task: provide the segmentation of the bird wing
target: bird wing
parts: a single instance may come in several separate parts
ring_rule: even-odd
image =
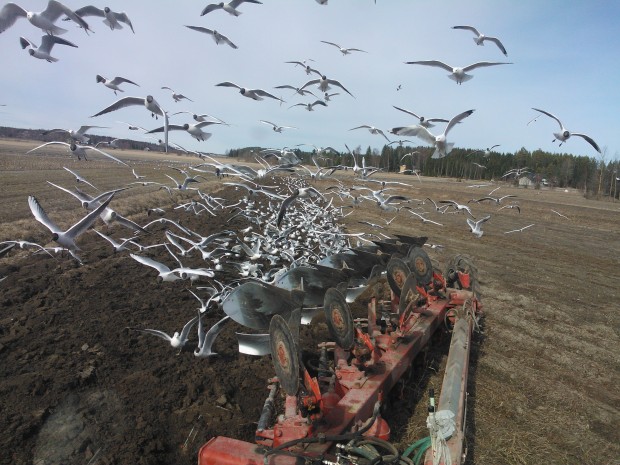
[[[107,128],[109,127],[91,126],[82,126],[75,132],[78,134],[83,135],[88,131],[91,129],[96,128]]]
[[[113,80],[109,81],[114,85],[118,85],[122,83],[129,83],[134,85],[139,86],[138,84],[128,79],[121,77],[116,76]]]
[[[105,13],[104,10],[100,9],[99,8],[92,5],[89,5],[75,10],[75,14],[80,17],[87,16],[92,16],[105,17]]]
[[[20,37],[20,42],[22,49],[24,49],[28,47],[37,48],[35,44],[29,40],[23,37]],[[1,21],[1,16],[0,19]]]
[[[48,228],[52,233],[56,233],[61,231],[59,227],[49,218],[37,200],[34,196],[28,196],[28,202],[29,206],[36,220],[38,221]]]
[[[132,328],[138,331],[154,335],[170,342],[172,339],[168,334],[162,331],[153,329],[142,329]]]
[[[101,154],[125,166],[129,167],[129,165],[113,156],[97,148],[93,147],[86,146],[83,148],[96,151]]]
[[[316,105],[320,105],[327,106],[327,105],[324,101],[320,100],[317,100],[311,104],[312,107]]]
[[[477,68],[484,67],[507,64],[511,64],[513,63],[501,62],[479,62],[472,64],[465,67],[463,69],[464,72],[467,72]]]
[[[88,32],[90,30],[88,24],[79,16],[75,12],[56,0],[49,0],[47,8],[40,14],[54,23],[60,16],[65,15],[87,31]]]
[[[220,83],[216,84],[216,86],[233,87],[237,88],[238,89],[242,89],[242,87],[238,85],[228,81],[227,81]]]
[[[211,327],[207,332],[197,354],[199,356],[212,355],[216,355],[212,350],[213,343],[219,334],[222,330],[224,326],[231,318],[227,315]]]
[[[218,4],[210,4],[206,6],[201,13],[201,16],[203,16],[215,10],[223,8],[223,6],[221,6]]]
[[[155,269],[161,273],[169,273],[171,270],[167,266],[148,257],[137,255],[130,253],[130,256],[135,260],[147,266],[151,267]]]
[[[86,201],[90,201],[93,199],[91,198],[87,198],[81,195],[67,189],[63,187],[57,185],[47,180],[48,184],[49,184],[61,190],[62,190],[71,195],[77,199],[81,202]]]
[[[426,60],[422,61],[404,62],[407,64],[417,64],[430,66],[439,67],[450,72],[453,72],[453,67],[450,66],[440,61],[434,60]]]
[[[319,79],[314,79],[309,81],[300,88],[300,90],[302,90],[306,87],[310,86],[311,85],[319,84],[321,80]]]
[[[454,29],[460,29],[472,31],[475,35],[479,36],[481,35],[480,33],[475,27],[471,26],[464,25],[462,26],[455,26],[451,28]]]
[[[51,141],[53,142],[48,142],[41,145],[32,149],[25,153],[27,154],[37,150],[45,146],[52,145],[64,145],[70,148],[70,144],[64,142],[56,141]],[[58,129],[57,131],[65,131],[66,133],[66,130],[62,130]],[[51,132],[53,131],[49,131],[47,132]]]
[[[56,44],[65,45],[73,47],[78,49],[78,46],[69,41],[57,36],[48,35],[44,35],[41,40],[41,45],[38,50],[49,54],[55,43]]]
[[[66,234],[74,239],[83,233],[94,223],[97,218],[107,207],[110,202],[114,196],[114,193],[109,196],[107,200],[99,205],[96,209],[90,212],[84,217],[70,228],[66,232]]]
[[[96,114],[91,117],[99,116],[128,106],[138,105],[143,106],[146,99],[139,97],[124,97],[111,105],[102,110]]]
[[[586,140],[589,144],[593,146],[597,152],[601,153],[601,150],[597,144],[592,138],[587,135],[580,133],[574,133],[574,132],[570,134],[572,135],[581,137]]]
[[[221,39],[234,49],[238,49],[238,46],[233,43],[229,38],[221,34],[220,35]]]
[[[123,12],[119,13],[113,13],[113,14],[117,21],[122,22],[129,26],[133,33],[135,33],[133,26],[130,20],[126,14],[126,13]]]
[[[279,211],[278,214],[276,224],[279,228],[287,209],[290,205],[292,203],[297,199],[298,193],[295,193],[287,198],[283,201]]]
[[[461,113],[452,118],[446,127],[444,131],[444,135],[447,135],[450,130],[463,119],[471,115],[475,110],[472,109]]]
[[[188,321],[184,326],[179,337],[182,341],[187,340],[189,335],[189,332],[198,321],[199,320],[199,316],[197,315]]]
[[[262,123],[270,125],[274,127],[279,127],[273,123],[269,122],[270,121],[260,120],[261,123],[262,121]]]
[[[346,92],[353,97],[354,97],[340,82],[336,80],[328,79],[327,82],[332,85],[335,85],[341,88]]]
[[[320,42],[324,43],[337,47],[339,49],[343,48],[342,47],[335,43],[326,41],[322,41]]]
[[[21,7],[14,3],[6,3],[0,11],[0,33],[3,32],[14,24],[18,18],[23,17],[27,17],[27,11]]]
[[[213,35],[213,30],[204,27],[196,26],[192,26],[186,25],[186,27],[196,31],[204,33]]]
[[[415,117],[416,118],[420,119],[420,117],[418,115],[411,111],[397,107],[398,106],[393,106],[394,108],[398,110],[406,113]]]
[[[554,119],[559,125],[561,129],[564,129],[563,125],[559,119],[557,117],[550,113],[536,108],[531,108],[534,110],[544,114]]]
[[[483,42],[486,40],[490,41],[495,43],[505,56],[507,56],[507,52],[505,48],[501,42],[498,38],[486,36],[486,37],[483,38]]]
[[[282,101],[280,98],[273,95],[268,92],[261,89],[251,89],[250,92],[252,92],[260,96],[267,97],[268,97]]]
[[[182,126],[178,125],[168,125],[168,130],[184,130],[186,129]],[[149,131],[148,130],[146,134],[150,134],[159,132],[163,132],[165,129],[165,127],[163,126],[161,127]]]

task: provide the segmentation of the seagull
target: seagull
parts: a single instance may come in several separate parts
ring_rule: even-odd
[[[423,126],[418,125],[393,128],[390,132],[395,135],[416,136],[430,144],[435,145],[435,151],[431,158],[442,158],[448,155],[451,151],[455,143],[448,143],[446,140],[446,136],[451,129],[462,120],[472,114],[475,110],[472,109],[464,112],[452,118],[446,127],[443,133],[437,136],[430,133],[428,129]]]
[[[228,125],[226,122],[218,118],[208,114],[199,114],[193,113],[189,111],[181,111],[173,113],[170,115],[173,116],[179,114],[184,113],[192,115],[192,118],[197,122],[201,122],[210,121],[206,118],[210,118],[210,119],[222,124]]]
[[[516,232],[521,232],[535,225],[533,224],[531,224],[524,227],[518,229],[512,230],[505,232],[505,234],[508,234]]]
[[[79,145],[72,143],[71,144],[63,142],[57,141],[54,141],[45,143],[26,152],[27,154],[49,145],[63,145],[69,148],[70,152],[78,157],[78,161],[82,159],[87,160],[86,155],[86,150],[92,150],[97,152],[125,166],[129,167],[129,165],[109,154],[98,149],[94,147]]]
[[[151,95],[147,95],[145,98],[137,97],[125,97],[121,99],[90,117],[95,117],[129,106],[142,105],[150,112],[153,117],[164,116],[165,112],[156,100]]]
[[[280,85],[282,86],[277,86],[274,88],[279,89],[289,89],[294,90],[296,94],[298,94],[302,96],[309,94],[315,97],[316,98],[317,96],[312,92],[307,90],[303,90],[297,87],[295,87],[291,85]]]
[[[565,215],[557,211],[553,210],[551,210],[551,211],[559,216],[564,218],[567,219],[569,218]]]
[[[96,208],[67,230],[63,231],[49,218],[37,200],[34,196],[29,196],[28,199],[29,206],[36,220],[48,228],[52,233],[52,239],[60,245],[72,251],[80,250],[75,241],[77,237],[86,231],[109,204],[115,194],[113,192],[109,197]]]
[[[214,40],[216,44],[226,44],[235,49],[239,48],[227,37],[219,33],[218,31],[209,29],[204,27],[194,26],[190,26],[186,25],[186,27],[196,31],[211,35]]]
[[[315,79],[309,81],[300,88],[303,89],[311,85],[318,85],[318,88],[324,93],[330,89],[330,85],[333,85],[339,87],[353,97],[354,97],[339,81],[335,80],[329,79],[323,74],[320,79]]]
[[[467,155],[467,156],[476,154],[477,153],[483,153],[483,156],[486,157],[490,156],[491,152],[495,147],[499,147],[500,145],[501,144],[497,144],[490,147],[488,147],[484,150],[477,150]]]
[[[71,46],[71,47],[78,48],[75,44],[59,37],[51,35],[44,35],[41,40],[41,44],[38,48],[33,42],[23,37],[20,37],[20,43],[23,49],[29,48],[28,52],[32,57],[45,60],[49,62],[58,62],[57,58],[51,56],[51,50],[55,44]]]
[[[507,56],[507,52],[505,48],[498,38],[489,36],[484,36],[486,35],[480,33],[475,27],[471,26],[453,26],[452,29],[459,29],[468,30],[472,32],[476,35],[473,39],[477,45],[484,45],[484,41],[489,41],[494,42],[505,56]]]
[[[496,211],[499,211],[506,208],[511,209],[516,209],[520,214],[520,207],[518,204],[514,203],[510,204],[508,204],[501,207]]]
[[[123,28],[120,22],[124,23],[129,26],[133,33],[136,34],[130,20],[124,12],[120,13],[114,12],[108,7],[104,7],[103,10],[91,5],[80,8],[74,12],[80,17],[87,16],[95,16],[104,18],[103,23],[110,27],[111,30],[121,30]]]
[[[513,198],[517,196],[509,194],[498,198],[488,196],[478,199],[473,199],[469,201],[472,202],[478,203],[484,201],[492,201],[499,205],[503,199],[508,198]]]
[[[55,184],[50,181],[46,181],[51,185],[65,192],[79,200],[83,208],[88,210],[92,210],[98,207],[102,201],[111,195],[124,190],[128,189],[127,187],[123,188],[116,189],[109,191],[103,193],[94,198],[90,196],[86,197],[82,191],[74,192],[61,186]]]
[[[281,132],[285,129],[299,129],[295,127],[285,126],[279,126],[271,122],[263,120],[261,120],[259,121],[265,124],[270,125],[271,125],[274,132],[283,133]]]
[[[473,218],[475,218],[471,211],[470,207],[469,206],[460,204],[452,200],[440,200],[439,203],[452,205],[451,206],[458,212],[466,212]]]
[[[545,111],[535,108],[531,108],[554,119],[559,124],[560,128],[560,132],[554,133],[555,139],[551,142],[555,142],[556,140],[560,141],[560,146],[572,136],[570,135],[581,137],[587,141],[597,152],[601,153],[601,150],[597,144],[592,138],[587,135],[579,133],[572,133],[567,130],[563,125],[561,121],[555,116]]]
[[[347,55],[351,53],[352,51],[356,51],[366,53],[369,53],[365,51],[360,49],[354,48],[344,48],[339,45],[338,44],[326,41],[320,41],[323,43],[331,45],[337,47],[343,55]]]
[[[148,130],[142,127],[128,123],[120,121],[117,122],[128,126],[127,130],[131,130],[133,131],[138,130],[142,130],[146,132],[148,131]]]
[[[53,129],[43,132],[42,135],[46,135],[50,134],[54,132],[67,132],[71,138],[77,141],[84,143],[88,143],[90,139],[86,137],[86,133],[91,129],[98,128],[106,128],[108,127],[92,126],[81,126],[78,130],[64,129]]]
[[[337,92],[331,93],[325,92],[323,96],[325,102],[327,102],[331,101],[331,97],[338,95],[340,95],[341,94]]]
[[[215,4],[210,4],[205,7],[201,13],[201,17],[202,16],[218,9],[222,9],[230,14],[234,16],[239,16],[242,12],[238,11],[236,8],[243,3],[247,3],[262,4],[262,2],[257,0],[233,0],[227,3],[222,2]]]
[[[112,245],[114,253],[121,252],[119,251],[127,250],[127,244],[134,244],[132,238],[126,239],[122,239],[123,242],[119,243],[110,237],[104,234],[97,230],[93,231]]]
[[[0,33],[2,33],[14,24],[20,17],[27,18],[32,25],[41,29],[49,35],[59,35],[68,31],[57,26],[53,23],[64,15],[75,22],[87,32],[90,31],[88,24],[73,11],[61,3],[55,0],[50,0],[46,9],[41,12],[30,12],[26,10],[14,3],[8,3],[0,9]]]
[[[181,277],[174,273],[178,270],[172,270],[167,266],[148,257],[137,255],[130,253],[130,257],[142,264],[151,267],[155,269],[159,272],[157,279],[161,282],[172,282],[181,279]]]
[[[168,125],[168,131],[177,130],[183,130],[187,132],[194,138],[199,141],[205,141],[210,138],[212,134],[203,131],[202,128],[214,124],[222,124],[222,123],[211,121],[206,121],[197,123],[191,125],[186,123],[182,125]],[[147,134],[159,132],[163,132],[165,130],[165,126],[148,131]]]
[[[483,232],[481,229],[482,224],[489,220],[492,217],[489,215],[477,221],[472,220],[471,218],[467,218],[467,223],[471,229],[471,232],[479,238],[483,236]]]
[[[361,129],[363,128],[368,129],[371,134],[373,134],[377,135],[377,134],[381,135],[389,142],[390,142],[386,135],[385,135],[383,131],[373,126],[367,125],[362,125],[354,128],[352,128],[349,130]]]
[[[171,338],[167,333],[162,331],[153,329],[149,329],[127,328],[141,332],[154,335],[165,340],[169,342],[172,347],[181,349],[188,341],[189,333],[193,327],[198,321],[199,317],[195,316],[185,324],[181,332],[175,332]]]
[[[116,96],[118,92],[125,92],[118,86],[123,83],[127,83],[139,86],[139,85],[132,81],[128,79],[121,77],[115,77],[110,80],[102,76],[97,74],[96,77],[96,82],[99,83],[101,82],[105,86],[113,90]]]
[[[327,106],[327,105],[324,101],[320,100],[316,100],[315,102],[306,104],[302,103],[295,104],[289,107],[289,109],[297,106],[301,106],[305,108],[306,110],[310,111],[314,111],[314,106],[317,105]]]
[[[298,65],[303,67],[307,75],[309,75],[312,73],[314,73],[320,76],[323,73],[321,73],[317,70],[311,67],[310,65],[306,64],[306,60],[302,61],[286,61],[285,63]],[[311,60],[309,61],[313,61],[315,60]]]
[[[192,102],[194,101],[187,97],[182,94],[177,93],[172,89],[170,87],[164,86],[160,88],[163,89],[170,90],[172,93],[172,98],[173,98],[175,102],[179,102],[181,100],[185,99],[190,101]]]
[[[437,118],[426,118],[422,116],[419,116],[412,111],[393,106],[397,110],[401,111],[413,116],[419,120],[419,125],[424,127],[428,129],[435,126],[431,123],[438,122],[448,123],[449,121],[445,119]]]
[[[284,102],[283,100],[261,89],[250,89],[242,87],[229,81],[226,81],[215,85],[217,86],[230,87],[238,88],[242,96],[250,98],[254,100],[263,100],[263,97],[267,97]]]
[[[288,207],[298,198],[319,197],[325,201],[325,197],[318,190],[313,187],[302,187],[295,190],[292,195],[287,198],[282,202],[277,218],[276,224],[279,228]]]
[[[73,171],[68,168],[63,166],[63,168],[75,177],[77,183],[81,182],[88,185],[94,189],[98,191],[100,190],[97,188],[77,173]]]
[[[422,215],[416,212],[409,208],[407,208],[411,214],[417,217],[422,220],[423,223],[431,223],[439,226],[443,226],[443,225],[437,222],[430,220],[426,218]]]
[[[466,74],[467,72],[477,68],[484,67],[507,64],[512,64],[514,63],[500,62],[479,62],[463,67],[452,67],[440,61],[434,60],[429,60],[425,61],[420,61],[404,62],[407,64],[417,64],[438,67],[445,69],[451,73],[447,76],[458,84],[460,84],[473,78],[473,75]]]
[[[201,320],[201,316],[199,316],[198,325],[198,337],[199,339],[197,348],[194,351],[194,355],[200,358],[204,358],[216,355],[218,354],[212,351],[213,344],[216,338],[222,330],[225,324],[230,321],[230,316],[227,315],[220,320],[215,324],[205,333]]]

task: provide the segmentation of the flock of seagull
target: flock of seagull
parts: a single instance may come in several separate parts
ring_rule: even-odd
[[[312,169],[300,164],[293,151],[286,149],[265,151],[255,158],[262,168],[256,169],[242,164],[224,163],[200,152],[201,162],[186,168],[170,167],[177,175],[166,174],[172,184],[157,182],[137,173],[135,167],[88,143],[88,131],[99,126],[82,126],[76,130],[55,128],[47,134],[66,134],[69,141],[51,141],[33,148],[28,153],[53,145],[64,145],[80,160],[97,153],[130,169],[136,181],[103,193],[76,171],[65,167],[79,185],[84,185],[95,191],[92,195],[77,187],[71,189],[49,182],[54,187],[74,198],[88,213],[66,230],[57,225],[34,196],[28,196],[28,204],[35,219],[47,229],[57,246],[49,247],[16,239],[0,243],[0,257],[14,248],[33,248],[49,255],[65,252],[82,264],[78,239],[100,219],[107,225],[119,225],[124,237],[115,238],[98,230],[96,234],[116,252],[125,252],[138,264],[151,268],[161,282],[206,281],[210,284],[190,290],[201,306],[180,331],[170,336],[167,332],[149,328],[132,328],[163,339],[173,347],[180,349],[188,342],[190,331],[197,325],[199,342],[194,355],[201,357],[213,356],[212,343],[229,317],[225,317],[207,331],[202,325],[202,316],[219,308],[236,285],[249,278],[272,284],[290,269],[301,266],[315,266],[325,257],[390,237],[382,232],[400,215],[440,227],[440,214],[462,214],[472,234],[479,238],[483,236],[483,226],[492,216],[476,217],[470,205],[451,200],[416,199],[393,190],[404,191],[408,184],[375,178],[383,169],[366,165],[366,159],[345,146],[352,164],[334,165],[321,161],[336,149],[315,147]],[[54,45],[77,46],[58,36],[67,31],[55,24],[60,19],[73,21],[88,34],[91,30],[84,18],[99,17],[112,30],[122,29],[121,23],[135,31],[127,14],[89,5],[74,11],[56,0],[50,0],[43,12],[29,12],[12,2],[0,8],[0,34],[22,17],[44,33],[39,46],[22,36],[20,43],[33,57],[53,62],[58,60],[51,55]],[[150,95],[143,97],[124,97],[92,115],[96,117],[132,106],[142,106],[156,119],[162,118],[163,126],[148,130],[125,122],[129,129],[152,134],[163,133],[167,148],[169,131],[185,131],[198,141],[206,141],[211,135],[205,128],[228,123],[207,114],[194,114],[184,111],[170,114]],[[419,138],[435,148],[432,158],[447,157],[455,144],[446,140],[450,130],[465,121],[475,110],[463,111],[450,119],[426,118],[406,109],[394,108],[416,118],[417,124],[394,127],[387,132],[366,123],[349,130],[364,129],[383,138],[390,144],[403,142],[390,140],[386,134]],[[160,206],[147,211],[157,219],[141,225],[113,210],[114,199],[124,191],[142,187],[163,189],[172,195],[179,192],[186,196],[186,203]],[[299,87],[287,84],[275,88],[293,90],[295,95],[316,97],[314,102],[293,104],[311,111],[343,92],[356,98],[340,81],[330,78],[304,60],[286,62],[302,68],[311,79]],[[166,217],[171,208],[186,215],[229,216],[228,223],[243,217],[250,226],[240,231],[225,230],[206,236]],[[341,221],[363,203],[395,215],[383,224],[360,222],[373,232],[346,232]],[[458,85],[470,80],[473,69],[509,64],[505,62],[479,62],[463,67],[454,67],[436,60],[406,62],[445,69]],[[221,184],[237,191],[241,200],[232,202],[204,191],[200,183],[215,177],[228,180]],[[266,90],[242,86],[231,81],[223,81],[215,86],[234,88],[244,97],[259,101],[269,99],[285,103],[281,98]],[[481,198],[470,199],[472,204],[488,203],[520,213],[520,207],[511,195],[492,197],[496,189]],[[205,6],[201,16],[221,10],[233,16],[241,14],[238,8],[245,3],[261,5],[258,0],[234,0]],[[581,137],[600,152],[597,142],[585,134],[568,132],[557,117],[548,112],[534,108],[538,112],[556,120],[561,129],[554,137],[563,144],[573,135]],[[140,85],[120,75],[109,79],[98,74],[95,79],[118,95],[124,85]],[[507,50],[498,38],[486,36],[471,26],[453,26],[474,33],[477,46],[491,41],[507,57]],[[238,48],[230,39],[215,30],[196,26],[185,26],[195,31],[211,35],[216,43]],[[333,42],[320,41],[337,49],[344,55],[367,52],[359,48],[345,47]],[[190,113],[195,123],[171,124],[168,118],[181,113]],[[353,172],[353,185],[348,186],[335,175],[342,170]],[[321,191],[309,183],[318,180],[334,180],[333,184]],[[277,132],[298,128],[259,120]],[[175,102],[193,100],[167,86]],[[224,283],[217,278],[223,273],[232,274],[239,276],[234,282]],[[521,168],[505,173],[504,178],[523,175],[527,169]],[[439,136],[430,132],[429,127],[447,122]],[[521,232],[535,225],[531,224],[504,233]],[[151,230],[165,229],[157,241]],[[277,164],[270,164],[269,158],[277,158]],[[483,152],[487,156],[497,145]]]

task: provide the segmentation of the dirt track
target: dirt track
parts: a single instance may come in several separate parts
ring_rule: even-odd
[[[196,463],[196,449],[210,437],[221,434],[251,441],[266,392],[266,379],[274,372],[269,359],[236,354],[235,325],[227,327],[215,344],[220,356],[205,360],[195,358],[190,349],[178,354],[161,340],[125,329],[129,326],[178,331],[198,304],[181,282],[157,284],[154,271],[138,264],[125,252],[117,253],[91,231],[79,240],[85,264],[17,251],[0,262],[0,328],[0,464],[86,464],[97,454],[92,463]],[[430,213],[428,217],[444,225],[423,224],[403,210],[385,232],[429,237],[428,242],[445,246],[426,250],[441,268],[457,253],[470,255],[479,269],[485,312],[484,334],[477,339],[470,388],[470,419],[469,464],[618,464],[620,455],[620,344],[620,313],[618,309],[620,266],[620,204],[586,199],[578,192],[518,189],[502,183],[499,194],[515,194],[522,212],[485,204],[470,204],[477,217],[492,214],[479,240],[470,233],[463,215]],[[0,156],[2,205],[0,239],[26,239],[44,243],[50,239],[44,227],[32,219],[25,197],[34,193],[52,217],[65,226],[81,216],[83,210],[63,193],[45,183],[46,179],[70,187],[74,182],[61,166],[74,168],[102,189],[134,181],[131,173],[101,161],[82,165],[64,156],[23,158],[15,145],[3,144]],[[394,191],[415,198],[467,202],[498,186],[471,188],[472,183],[399,176],[411,186]],[[171,200],[164,192],[142,188],[120,194],[115,209],[143,225],[147,220],[145,209]],[[422,423],[406,425],[401,414],[422,418],[423,401],[416,406],[406,399],[395,405],[395,440],[404,445],[426,434]],[[222,229],[226,214],[209,220],[169,208],[168,216],[206,235]],[[356,222],[362,219],[381,224],[390,217],[368,202],[346,219],[349,231],[378,232]],[[138,172],[160,180],[179,174],[139,154],[128,154]],[[409,385],[411,398],[422,399],[429,386],[439,387],[441,379],[426,372],[422,382]],[[203,191],[234,196],[214,180],[200,185]],[[441,351],[426,361],[435,370],[441,364]],[[248,225],[240,218],[224,227],[238,230]],[[107,231],[117,239],[125,233],[114,225]],[[153,237],[162,238],[164,226],[153,228]],[[208,326],[222,317],[219,313],[206,318]],[[504,233],[534,223],[522,232]],[[319,322],[309,333],[325,330]],[[190,432],[196,436],[185,445]]]

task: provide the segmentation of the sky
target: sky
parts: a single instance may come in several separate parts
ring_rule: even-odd
[[[381,149],[387,140],[356,126],[369,125],[382,129],[390,140],[398,140],[388,129],[417,123],[416,119],[392,108],[398,106],[423,116],[449,119],[471,108],[476,111],[449,132],[447,139],[458,147],[482,149],[499,143],[498,152],[513,153],[521,148],[602,158],[583,138],[571,137],[561,148],[552,136],[560,126],[546,115],[527,125],[537,115],[532,106],[555,114],[570,131],[590,135],[603,150],[606,161],[620,158],[618,138],[620,100],[617,20],[620,16],[620,1],[495,0],[446,1],[387,0],[333,0],[322,6],[314,0],[263,0],[262,4],[242,3],[238,18],[220,10],[199,16],[208,2],[192,0],[108,0],[99,6],[126,13],[136,29],[111,30],[97,17],[84,17],[94,32],[88,35],[73,22],[58,22],[69,31],[61,36],[79,47],[54,46],[55,64],[33,58],[19,46],[20,35],[38,44],[43,33],[22,18],[0,35],[0,106],[0,126],[49,129],[54,128],[76,129],[84,124],[107,127],[90,131],[94,134],[149,141],[142,133],[128,130],[124,122],[152,129],[162,126],[141,106],[128,107],[96,118],[90,117],[121,98],[153,96],[169,114],[179,111],[210,114],[230,124],[208,127],[213,137],[200,143],[183,131],[170,132],[170,140],[188,149],[221,154],[230,149],[251,146],[279,148],[308,144],[345,151],[345,146]],[[286,84],[300,87],[317,75],[308,76],[302,68],[285,61],[305,61],[331,79],[338,80],[354,97],[337,88],[327,107],[317,106],[312,113],[293,104],[315,101],[275,87]],[[453,66],[466,66],[480,61],[509,62],[513,64],[474,69],[473,79],[458,86],[443,69],[404,62],[435,59]],[[257,102],[241,95],[237,89],[215,86],[224,81],[264,90],[284,99],[286,104],[268,98]],[[470,31],[451,29],[456,25],[472,25],[485,35],[498,37],[509,52],[506,58],[493,43],[477,46]],[[117,75],[135,81],[140,87],[124,84],[118,96],[95,80],[97,73],[111,79]],[[190,30],[185,25],[207,27],[226,35],[239,49],[217,44],[209,35]],[[25,10],[42,11],[47,5],[46,0],[17,0]],[[366,51],[345,55],[323,40]],[[260,120],[297,127],[278,134]],[[175,103],[165,85],[194,100]],[[171,124],[194,123],[189,114],[171,116]],[[75,10],[85,5],[67,0],[63,4]],[[409,138],[413,145],[429,145],[419,139]],[[430,131],[440,134],[446,125],[440,124]],[[314,85],[306,88],[321,95]]]

